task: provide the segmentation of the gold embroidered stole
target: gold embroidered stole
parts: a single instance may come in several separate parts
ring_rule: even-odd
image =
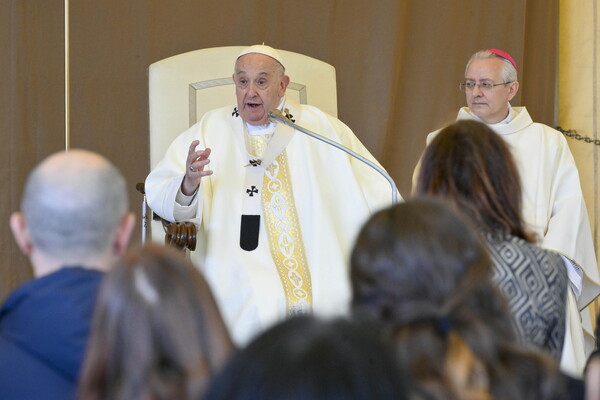
[[[312,310],[312,289],[310,272],[307,264],[300,226],[294,200],[286,152],[285,148],[266,169],[264,173],[262,192],[262,209],[272,257],[277,269],[285,292],[287,315],[306,314]],[[261,158],[265,153],[270,135],[266,139],[258,135],[250,135],[246,132],[245,137],[247,150],[252,156]]]

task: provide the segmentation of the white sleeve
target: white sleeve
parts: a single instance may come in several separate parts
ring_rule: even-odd
[[[200,211],[202,208],[202,195],[197,195],[186,205],[185,199],[180,203],[177,201],[180,190],[181,183],[185,175],[185,164],[190,143],[194,140],[199,139],[198,124],[196,124],[176,138],[168,148],[164,157],[149,174],[145,183],[145,188],[147,201],[151,209],[163,218],[170,221],[180,221],[194,218],[200,215]],[[198,147],[202,148],[203,144],[201,142]]]
[[[598,284],[598,270],[586,205],[584,200],[576,165],[565,138],[559,133],[556,151],[556,167],[554,171],[548,171],[549,179],[552,179],[552,189],[550,195],[553,200],[553,204],[545,235],[543,239],[542,247],[555,250],[566,255],[583,268],[583,278],[581,290],[581,294],[578,299],[581,308],[595,298],[600,291]]]

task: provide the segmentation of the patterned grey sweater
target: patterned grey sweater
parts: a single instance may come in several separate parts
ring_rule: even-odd
[[[509,306],[514,318],[514,324],[518,337],[525,346],[544,350],[556,359],[560,360],[565,336],[566,314],[566,298],[568,286],[567,272],[562,259],[557,253],[543,249],[520,238],[511,235],[484,233],[484,237],[493,262],[493,274],[492,279],[508,299]]]

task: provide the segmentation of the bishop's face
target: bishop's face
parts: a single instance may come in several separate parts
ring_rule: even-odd
[[[514,97],[518,90],[518,81],[506,84],[494,86],[486,90],[482,90],[481,86],[476,86],[472,89],[466,89],[466,98],[467,104],[473,113],[477,116],[484,122],[488,124],[493,124],[502,121],[508,114],[508,102]],[[465,76],[465,81],[480,84],[483,82],[489,82],[493,84],[503,83],[502,75],[503,63],[502,59],[495,57],[483,59],[476,59],[472,61],[467,70]]]
[[[283,68],[277,61],[270,57],[259,53],[249,53],[239,58],[236,62],[233,78],[236,88],[236,92],[238,111],[243,120],[248,123],[254,125],[263,125],[268,123],[268,112],[278,106],[281,99],[284,95],[290,79],[284,73]]]

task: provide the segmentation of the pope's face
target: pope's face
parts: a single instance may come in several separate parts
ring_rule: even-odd
[[[485,123],[492,124],[502,121],[508,114],[508,102],[514,97],[518,90],[518,82],[515,81],[509,84],[495,86],[482,91],[480,86],[476,86],[472,89],[466,89],[466,100],[470,110]],[[503,62],[500,58],[495,57],[483,59],[476,59],[472,61],[467,70],[465,76],[465,81],[479,84],[483,82],[489,82],[494,84],[503,83],[502,74]]]
[[[284,95],[290,78],[283,74],[283,69],[279,63],[271,57],[257,53],[249,53],[239,58],[236,62],[233,78],[236,88],[236,92],[238,111],[243,120],[248,123],[254,125],[263,125],[268,123],[268,112],[278,106],[281,99]]]

